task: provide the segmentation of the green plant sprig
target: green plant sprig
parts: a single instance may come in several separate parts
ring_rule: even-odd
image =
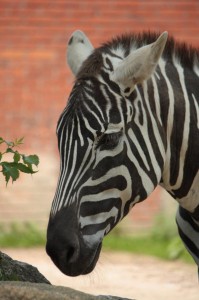
[[[7,141],[0,137],[0,145],[4,144],[6,147],[5,151],[1,152],[0,153],[0,164],[1,170],[0,170],[5,178],[6,184],[6,186],[11,178],[13,183],[15,181],[19,178],[21,172],[29,174],[33,174],[37,172],[33,170],[33,168],[34,164],[37,168],[38,167],[39,161],[39,157],[36,155],[26,155],[18,152],[18,151],[14,149],[24,143],[23,142],[24,138],[20,138],[15,140],[16,141]],[[5,155],[6,155],[11,153],[12,157],[12,161],[10,161],[4,160]]]

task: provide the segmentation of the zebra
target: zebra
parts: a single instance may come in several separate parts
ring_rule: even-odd
[[[126,34],[118,36],[95,49],[83,31],[77,30],[70,37],[67,49],[67,62],[75,77],[75,81],[68,102],[59,119],[57,126],[57,134],[60,157],[60,173],[48,223],[46,250],[54,263],[65,275],[76,276],[90,273],[95,267],[101,251],[103,239],[128,213],[136,204],[146,199],[159,184],[175,198],[179,205],[176,218],[179,235],[198,266],[199,266],[199,114],[199,50],[191,46],[178,42],[166,32],[160,34],[149,32]]]

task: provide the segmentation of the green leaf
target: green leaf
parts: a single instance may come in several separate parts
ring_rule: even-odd
[[[7,184],[10,178],[12,178],[12,181],[16,181],[19,177],[19,173],[18,169],[14,166],[13,167],[13,163],[6,162],[2,162],[4,163],[1,163],[2,167],[2,172],[5,177],[6,181]]]
[[[19,155],[18,151],[16,151],[13,157],[15,163],[18,163],[20,160],[20,153]]]
[[[31,174],[33,174],[37,172],[38,171],[33,171],[32,168],[29,167],[22,163],[17,163],[19,164],[16,164],[17,169],[24,173]]]
[[[10,177],[10,176],[9,172],[6,172],[6,171],[3,166],[2,172],[5,177],[6,183],[7,184],[8,184]]]
[[[11,148],[8,147],[6,150],[6,153],[15,153],[15,151]]]
[[[16,168],[12,167],[11,166],[10,172],[10,176],[11,176],[13,181],[16,181],[19,177],[19,172]]]
[[[33,155],[25,156],[24,154],[23,159],[24,163],[28,165],[33,165],[38,166],[39,162],[39,157],[37,155]]]
[[[21,138],[17,139],[16,139],[14,143],[16,147],[17,146],[23,144],[24,137]]]
[[[26,155],[22,154],[15,150],[16,146],[23,144],[24,137],[16,139],[13,143],[12,141],[7,141],[0,137],[0,146],[3,142],[5,144],[5,148],[7,144],[7,149],[4,151],[0,152],[0,171],[3,175],[5,178],[7,185],[10,179],[15,182],[18,178],[21,172],[29,174],[33,174],[37,172],[33,170],[33,166],[38,166],[39,162],[39,157],[36,155]],[[9,157],[9,153],[13,154],[13,158],[12,162],[4,161],[4,155],[8,155]],[[24,161],[20,162],[21,158]]]

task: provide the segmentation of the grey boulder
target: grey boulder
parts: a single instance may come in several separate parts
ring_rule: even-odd
[[[26,282],[0,282],[0,299],[3,300],[129,300],[124,298],[111,296],[95,296],[81,292],[65,287],[49,285],[50,284],[42,284]]]

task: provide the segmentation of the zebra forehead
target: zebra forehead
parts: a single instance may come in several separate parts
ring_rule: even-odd
[[[103,61],[102,56],[100,49],[95,49],[93,53],[84,61],[76,77],[80,80],[88,77],[96,76],[100,71],[103,65]]]
[[[80,69],[77,75],[77,79],[95,76],[99,74],[103,66],[103,58],[102,54],[107,52],[107,54],[111,53],[111,56],[118,55],[121,51],[122,53],[121,57],[125,57],[134,49],[136,49],[148,44],[152,43],[159,37],[160,33],[150,32],[144,32],[140,33],[132,33],[118,36],[107,42],[98,48],[94,49],[92,54],[85,60]],[[176,57],[181,65],[188,68],[193,68],[194,64],[199,62],[199,49],[195,48],[191,46],[181,42],[177,42],[171,35],[167,41],[163,56],[166,60],[172,60],[174,55]],[[118,53],[118,48],[120,50]]]

